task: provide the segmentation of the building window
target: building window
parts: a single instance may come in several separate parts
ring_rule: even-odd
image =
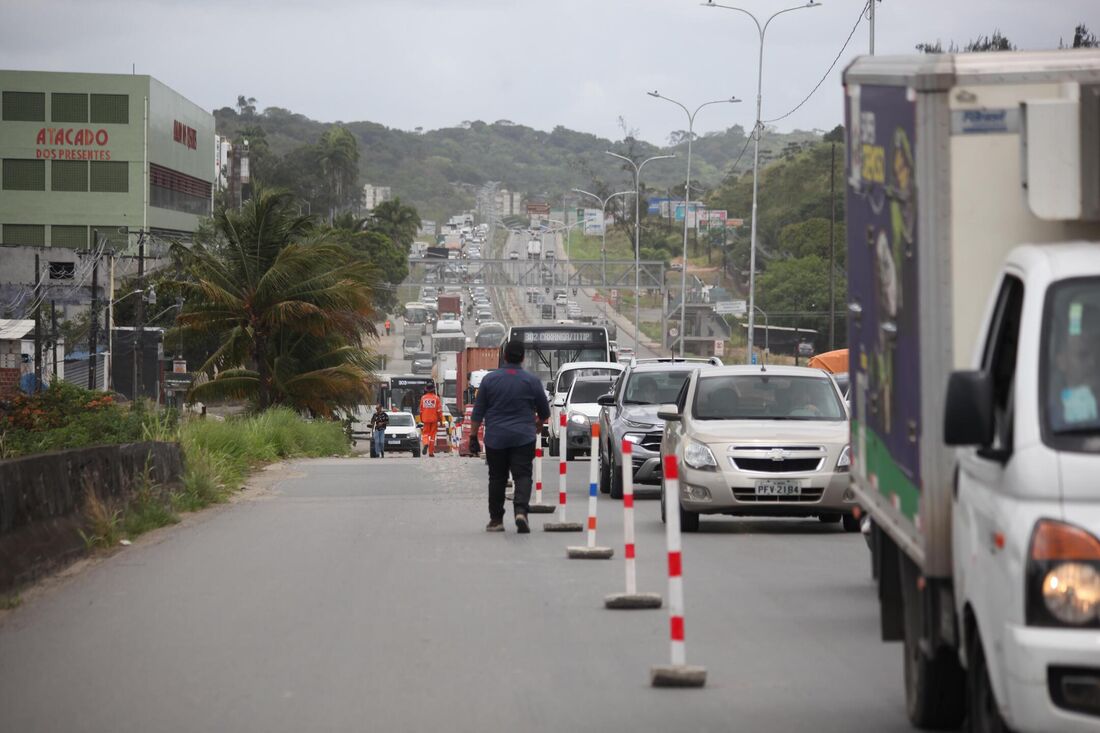
[[[89,239],[88,230],[87,226],[65,225],[53,225],[51,228],[51,246],[75,249],[83,249],[87,247]]]
[[[105,242],[108,248],[118,251],[123,251],[127,249],[129,245],[129,235],[127,226],[115,226],[101,225],[92,227],[93,231],[98,235],[98,242],[93,244],[96,249]]]
[[[45,191],[45,161],[30,159],[3,159],[2,188],[6,190]]]
[[[79,123],[87,123],[89,119],[87,94],[67,93],[61,93],[53,92],[51,96],[51,121],[56,122]]]
[[[201,216],[208,216],[211,212],[211,183],[156,164],[150,164],[150,204],[156,207],[174,210]]]
[[[50,163],[51,171],[51,191],[85,192],[89,190],[88,161],[63,161],[55,160]]]
[[[2,104],[3,108],[2,117],[3,121],[45,121],[45,93],[39,92],[26,92],[4,91],[2,95]]]
[[[48,262],[48,278],[52,280],[70,280],[74,278],[75,274],[75,262]]]
[[[8,245],[33,246],[45,246],[45,227],[41,225],[4,224],[0,230],[0,236],[3,240],[3,244]]]
[[[90,192],[128,192],[129,172],[127,162],[92,161],[90,165]]]
[[[91,94],[90,115],[90,122],[100,124],[110,123],[129,124],[129,101],[127,95],[98,94]]]

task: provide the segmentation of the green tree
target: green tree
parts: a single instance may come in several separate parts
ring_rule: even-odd
[[[816,255],[804,257],[772,262],[758,278],[757,304],[769,315],[769,325],[790,326],[817,330],[819,335],[828,335],[829,289],[829,271],[828,260]],[[837,310],[843,311],[844,295],[847,286],[845,274],[838,268],[836,275]]]
[[[202,399],[233,397],[250,399],[261,409],[277,403],[320,414],[364,401],[370,377],[370,354],[360,346],[363,336],[374,335],[371,287],[375,277],[368,264],[324,230],[316,230],[312,217],[300,215],[292,197],[287,193],[262,189],[238,212],[220,210],[215,217],[212,237],[175,252],[185,267],[185,275],[175,283],[186,299],[176,325],[183,334],[216,335],[220,347],[197,369],[214,377],[193,389],[192,396]]]
[[[326,131],[319,142],[317,158],[322,170],[330,204],[330,222],[336,213],[360,202],[361,192],[358,185],[360,155],[356,138],[343,126],[333,126]]]
[[[372,211],[368,221],[368,229],[383,234],[396,244],[404,249],[407,253],[421,225],[421,219],[415,207],[403,204],[399,197],[381,203]]]

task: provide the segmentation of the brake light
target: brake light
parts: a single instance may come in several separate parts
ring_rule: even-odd
[[[1032,561],[1100,561],[1100,540],[1082,528],[1054,520],[1045,519],[1038,522],[1031,538],[1030,557]]]

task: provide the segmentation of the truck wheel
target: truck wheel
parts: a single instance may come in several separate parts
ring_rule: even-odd
[[[1008,729],[1000,713],[989,677],[987,664],[979,632],[975,625],[969,637],[968,650],[969,666],[966,673],[966,684],[968,713],[968,722],[967,729],[973,733],[1007,733]]]
[[[844,531],[850,533],[860,531],[861,525],[860,520],[851,514],[844,514],[842,518],[842,524]]]
[[[607,494],[611,491],[611,472],[609,462],[601,455],[598,456],[599,464],[599,489],[600,493]]]
[[[950,649],[934,649],[929,656],[922,648],[924,623],[921,593],[917,587],[918,569],[908,557],[899,552],[901,565],[900,572],[904,620],[904,677],[908,718],[915,727],[936,730],[957,729],[964,721],[966,710],[966,680],[956,653]]]

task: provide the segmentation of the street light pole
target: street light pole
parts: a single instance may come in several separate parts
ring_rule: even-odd
[[[702,103],[693,111],[689,111],[685,105],[677,101],[662,95],[656,90],[648,93],[650,96],[670,102],[681,108],[686,114],[688,121],[687,167],[684,198],[685,202],[681,278],[680,337],[679,350],[679,356],[683,359],[686,336],[686,280],[688,253],[688,231],[690,199],[692,152],[693,132],[694,119],[700,110],[709,105],[725,103],[737,103],[741,101],[735,97],[719,100],[715,100]],[[695,225],[698,227],[698,218]]]
[[[718,4],[710,0],[702,5],[709,7],[716,7],[739,12],[749,16],[757,26],[759,39],[757,93],[756,98],[756,119],[753,132],[754,146],[753,173],[753,181],[750,240],[750,274],[748,315],[749,321],[747,360],[751,364],[753,349],[753,337],[755,305],[755,265],[757,241],[757,223],[759,144],[763,125],[762,120],[762,72],[764,41],[767,28],[771,21],[782,14],[805,8],[820,7],[821,3],[810,0],[806,4],[787,8],[772,14],[762,25],[753,13],[738,7]]]
[[[628,162],[634,168],[634,183],[636,207],[635,216],[635,284],[634,293],[635,307],[634,330],[634,349],[635,357],[638,353],[640,321],[640,177],[641,169],[648,163],[655,160],[675,158],[675,155],[661,155],[648,158],[644,160],[639,164],[632,159],[609,151],[604,152],[609,155]]]
[[[631,194],[631,191],[624,191],[613,193],[604,198],[602,198],[596,194],[574,187],[571,191],[591,197],[600,202],[603,219],[601,229],[601,254],[602,260],[601,273],[604,287],[607,283],[606,264],[606,207],[610,200],[617,196],[625,196]]]

